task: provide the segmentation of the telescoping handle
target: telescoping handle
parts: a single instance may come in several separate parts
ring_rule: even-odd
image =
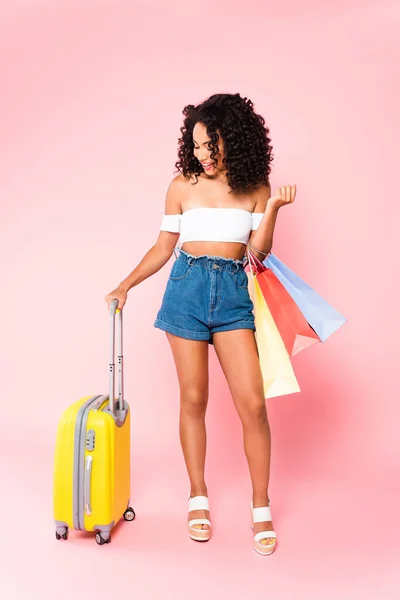
[[[109,375],[109,408],[111,413],[115,415],[116,409],[123,410],[124,406],[123,372],[123,323],[122,310],[117,310],[118,304],[118,300],[112,300],[110,307],[110,352]],[[117,344],[118,356],[118,399],[116,404],[115,397],[115,320],[117,314],[118,328]]]

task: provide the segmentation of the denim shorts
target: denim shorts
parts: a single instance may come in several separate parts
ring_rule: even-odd
[[[204,255],[197,257],[180,250],[180,254],[173,265],[161,305],[154,326],[177,336],[193,340],[204,340],[212,344],[213,333],[241,329],[250,329],[255,331],[253,304],[249,295],[247,274],[244,269],[247,259],[237,260],[221,257]]]

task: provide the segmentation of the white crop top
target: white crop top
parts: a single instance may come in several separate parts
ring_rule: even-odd
[[[163,216],[160,230],[172,232],[180,233],[180,241],[181,245],[190,241],[207,241],[248,243],[250,232],[257,229],[262,219],[264,213],[252,213],[244,209],[230,208],[216,208],[200,207],[186,210],[182,214],[164,215]]]

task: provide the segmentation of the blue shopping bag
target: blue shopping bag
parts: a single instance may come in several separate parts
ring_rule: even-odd
[[[342,315],[279,259],[275,255],[270,254],[263,264],[267,267],[271,269],[286,289],[295,302],[310,325],[323,343],[348,320]]]

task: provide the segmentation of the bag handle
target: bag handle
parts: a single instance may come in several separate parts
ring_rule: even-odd
[[[248,260],[250,266],[250,270],[254,269],[256,273],[264,272],[267,268],[251,251],[248,245],[246,251],[246,252]]]
[[[251,252],[248,245],[246,249],[246,254],[249,266],[249,293],[255,309],[255,275],[257,271],[255,264],[253,262],[253,258],[256,258]],[[255,310],[253,311],[255,315]]]
[[[111,413],[115,414],[117,409],[123,410],[124,406],[123,358],[123,323],[122,310],[118,310],[118,305],[119,301],[116,299],[111,302],[110,309],[110,351],[109,374],[109,408]],[[118,327],[117,345],[118,353],[118,399],[116,404],[115,399],[115,320],[117,314]]]

